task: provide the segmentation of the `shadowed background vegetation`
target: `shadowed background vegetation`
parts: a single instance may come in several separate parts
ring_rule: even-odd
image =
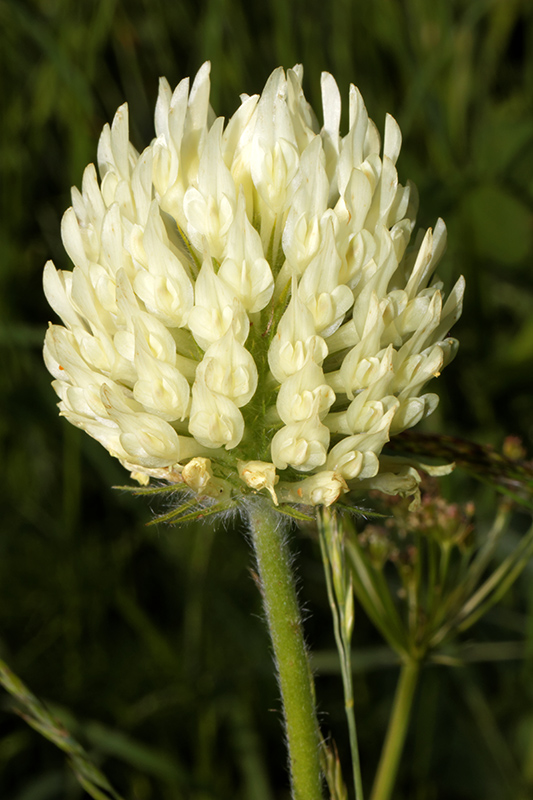
[[[398,176],[415,181],[421,198],[419,224],[425,227],[444,217],[451,239],[440,273],[448,288],[461,272],[468,278],[465,312],[453,332],[462,342],[457,360],[436,383],[443,401],[425,429],[459,435],[500,448],[506,434],[520,436],[531,458],[533,446],[533,7],[528,0],[270,0],[257,4],[235,0],[92,0],[0,0],[0,442],[2,459],[0,561],[0,656],[76,735],[124,798],[139,800],[286,800],[287,794],[277,692],[258,593],[251,576],[249,547],[236,521],[223,526],[145,527],[151,513],[146,503],[110,489],[128,477],[103,448],[59,418],[40,350],[50,315],[41,290],[41,268],[50,256],[59,267],[69,267],[59,236],[60,219],[87,163],[95,159],[99,131],[125,99],[130,105],[131,139],[139,150],[151,140],[159,74],[174,85],[208,59],[212,60],[212,103],[218,114],[232,115],[241,92],[257,93],[274,67],[304,63],[304,91],[318,113],[320,71],[332,71],[346,99],[350,81],[359,85],[370,114],[382,131],[386,110],[398,118],[404,138]],[[528,569],[509,595],[467,638],[486,647],[461,668],[428,667],[421,684],[396,796],[400,800],[482,800],[533,797],[533,569]],[[68,800],[85,797],[62,754],[10,712],[8,694],[2,693],[0,716],[0,796],[4,800]],[[343,757],[347,754],[340,683],[317,544],[295,535],[310,644],[316,653],[318,695],[324,729],[333,731]],[[377,635],[359,610],[355,630],[356,701],[365,781],[370,782],[377,761],[397,672]],[[448,483],[451,496],[477,502],[480,533],[495,504],[495,495],[462,474]],[[501,548],[514,547],[528,520],[518,511]]]

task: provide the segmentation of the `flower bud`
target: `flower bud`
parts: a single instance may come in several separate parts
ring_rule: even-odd
[[[238,473],[240,478],[251,488],[257,491],[265,489],[269,492],[275,505],[279,505],[274,487],[279,481],[274,464],[258,461],[252,461],[244,462],[238,461]]]

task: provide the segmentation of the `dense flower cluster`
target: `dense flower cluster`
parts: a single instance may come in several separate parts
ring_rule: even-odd
[[[400,127],[387,115],[383,144],[355,86],[349,90],[349,133],[340,136],[341,99],[332,75],[322,75],[323,127],[316,119],[301,90],[302,68],[274,71],[260,96],[241,96],[241,105],[226,125],[209,106],[209,64],[202,65],[190,89],[187,78],[173,92],[162,78],[155,113],[156,138],[140,155],[129,142],[127,105],[120,107],[111,126],[104,126],[98,148],[99,183],[95,167],[89,164],[62,222],[62,240],[75,269],[58,271],[50,261],[45,267],[44,284],[47,300],[66,325],[50,325],[43,351],[63,416],[95,438],[143,482],[150,476],[187,485],[199,494],[216,497],[268,491],[275,502],[331,503],[350,487],[379,488],[388,492],[409,491],[416,479],[411,468],[379,455],[390,436],[416,424],[437,406],[436,394],[422,394],[424,385],[452,359],[458,343],[446,334],[460,314],[464,280],[460,279],[445,302],[434,271],[446,243],[442,220],[408,249],[416,211],[413,188],[399,184],[395,165],[401,145]]]

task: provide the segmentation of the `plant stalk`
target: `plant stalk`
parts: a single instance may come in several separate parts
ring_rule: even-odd
[[[397,687],[388,728],[375,779],[371,797],[371,800],[390,800],[395,782],[408,728],[414,695],[420,670],[420,662],[412,658],[403,663]]]
[[[353,585],[351,581],[347,584],[345,576],[345,562],[343,549],[338,551],[340,556],[339,560],[342,577],[337,582],[337,586],[340,590],[340,597],[334,589],[333,571],[335,567],[334,556],[330,549],[330,544],[334,548],[338,543],[330,533],[337,532],[338,520],[331,511],[323,509],[317,515],[320,547],[323,561],[327,593],[333,620],[334,632],[339,658],[343,683],[346,715],[349,733],[355,800],[364,800],[354,705],[353,684],[351,656],[351,625],[348,633],[345,616],[345,609],[349,593],[353,597]]]
[[[291,560],[284,534],[283,523],[269,501],[258,497],[248,504],[248,512],[262,595],[272,642],[281,692],[288,748],[292,795],[293,800],[322,800],[322,783],[319,756],[320,735],[316,715],[313,682],[303,635],[302,625],[291,566]]]

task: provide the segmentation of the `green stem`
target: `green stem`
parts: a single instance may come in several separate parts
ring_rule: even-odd
[[[319,535],[319,540],[323,562],[327,593],[333,620],[335,638],[340,662],[345,702],[345,711],[348,725],[355,796],[355,800],[364,800],[354,705],[352,668],[351,659],[351,637],[347,631],[343,612],[347,599],[347,594],[353,592],[353,587],[351,582],[347,586],[345,580],[338,581],[343,586],[342,597],[336,596],[332,580],[333,560],[328,544],[332,540],[328,535],[328,526],[337,526],[338,520],[330,511],[323,508],[317,515],[317,520]],[[341,562],[343,571],[345,564]]]
[[[301,620],[290,562],[290,556],[285,540],[283,525],[279,516],[268,501],[257,498],[248,504],[248,512],[264,604],[272,642],[282,698],[288,749],[293,800],[322,800],[320,763],[319,758],[319,730],[316,716],[313,683],[304,640]]]
[[[392,794],[409,723],[411,708],[420,669],[420,663],[412,658],[403,664],[396,692],[386,737],[379,763],[371,796],[371,800],[389,800]]]
[[[363,790],[356,725],[354,707],[353,684],[350,653],[345,649],[346,659],[345,667],[343,671],[343,677],[345,696],[345,710],[349,732],[350,744],[355,795],[356,800],[363,800]]]

